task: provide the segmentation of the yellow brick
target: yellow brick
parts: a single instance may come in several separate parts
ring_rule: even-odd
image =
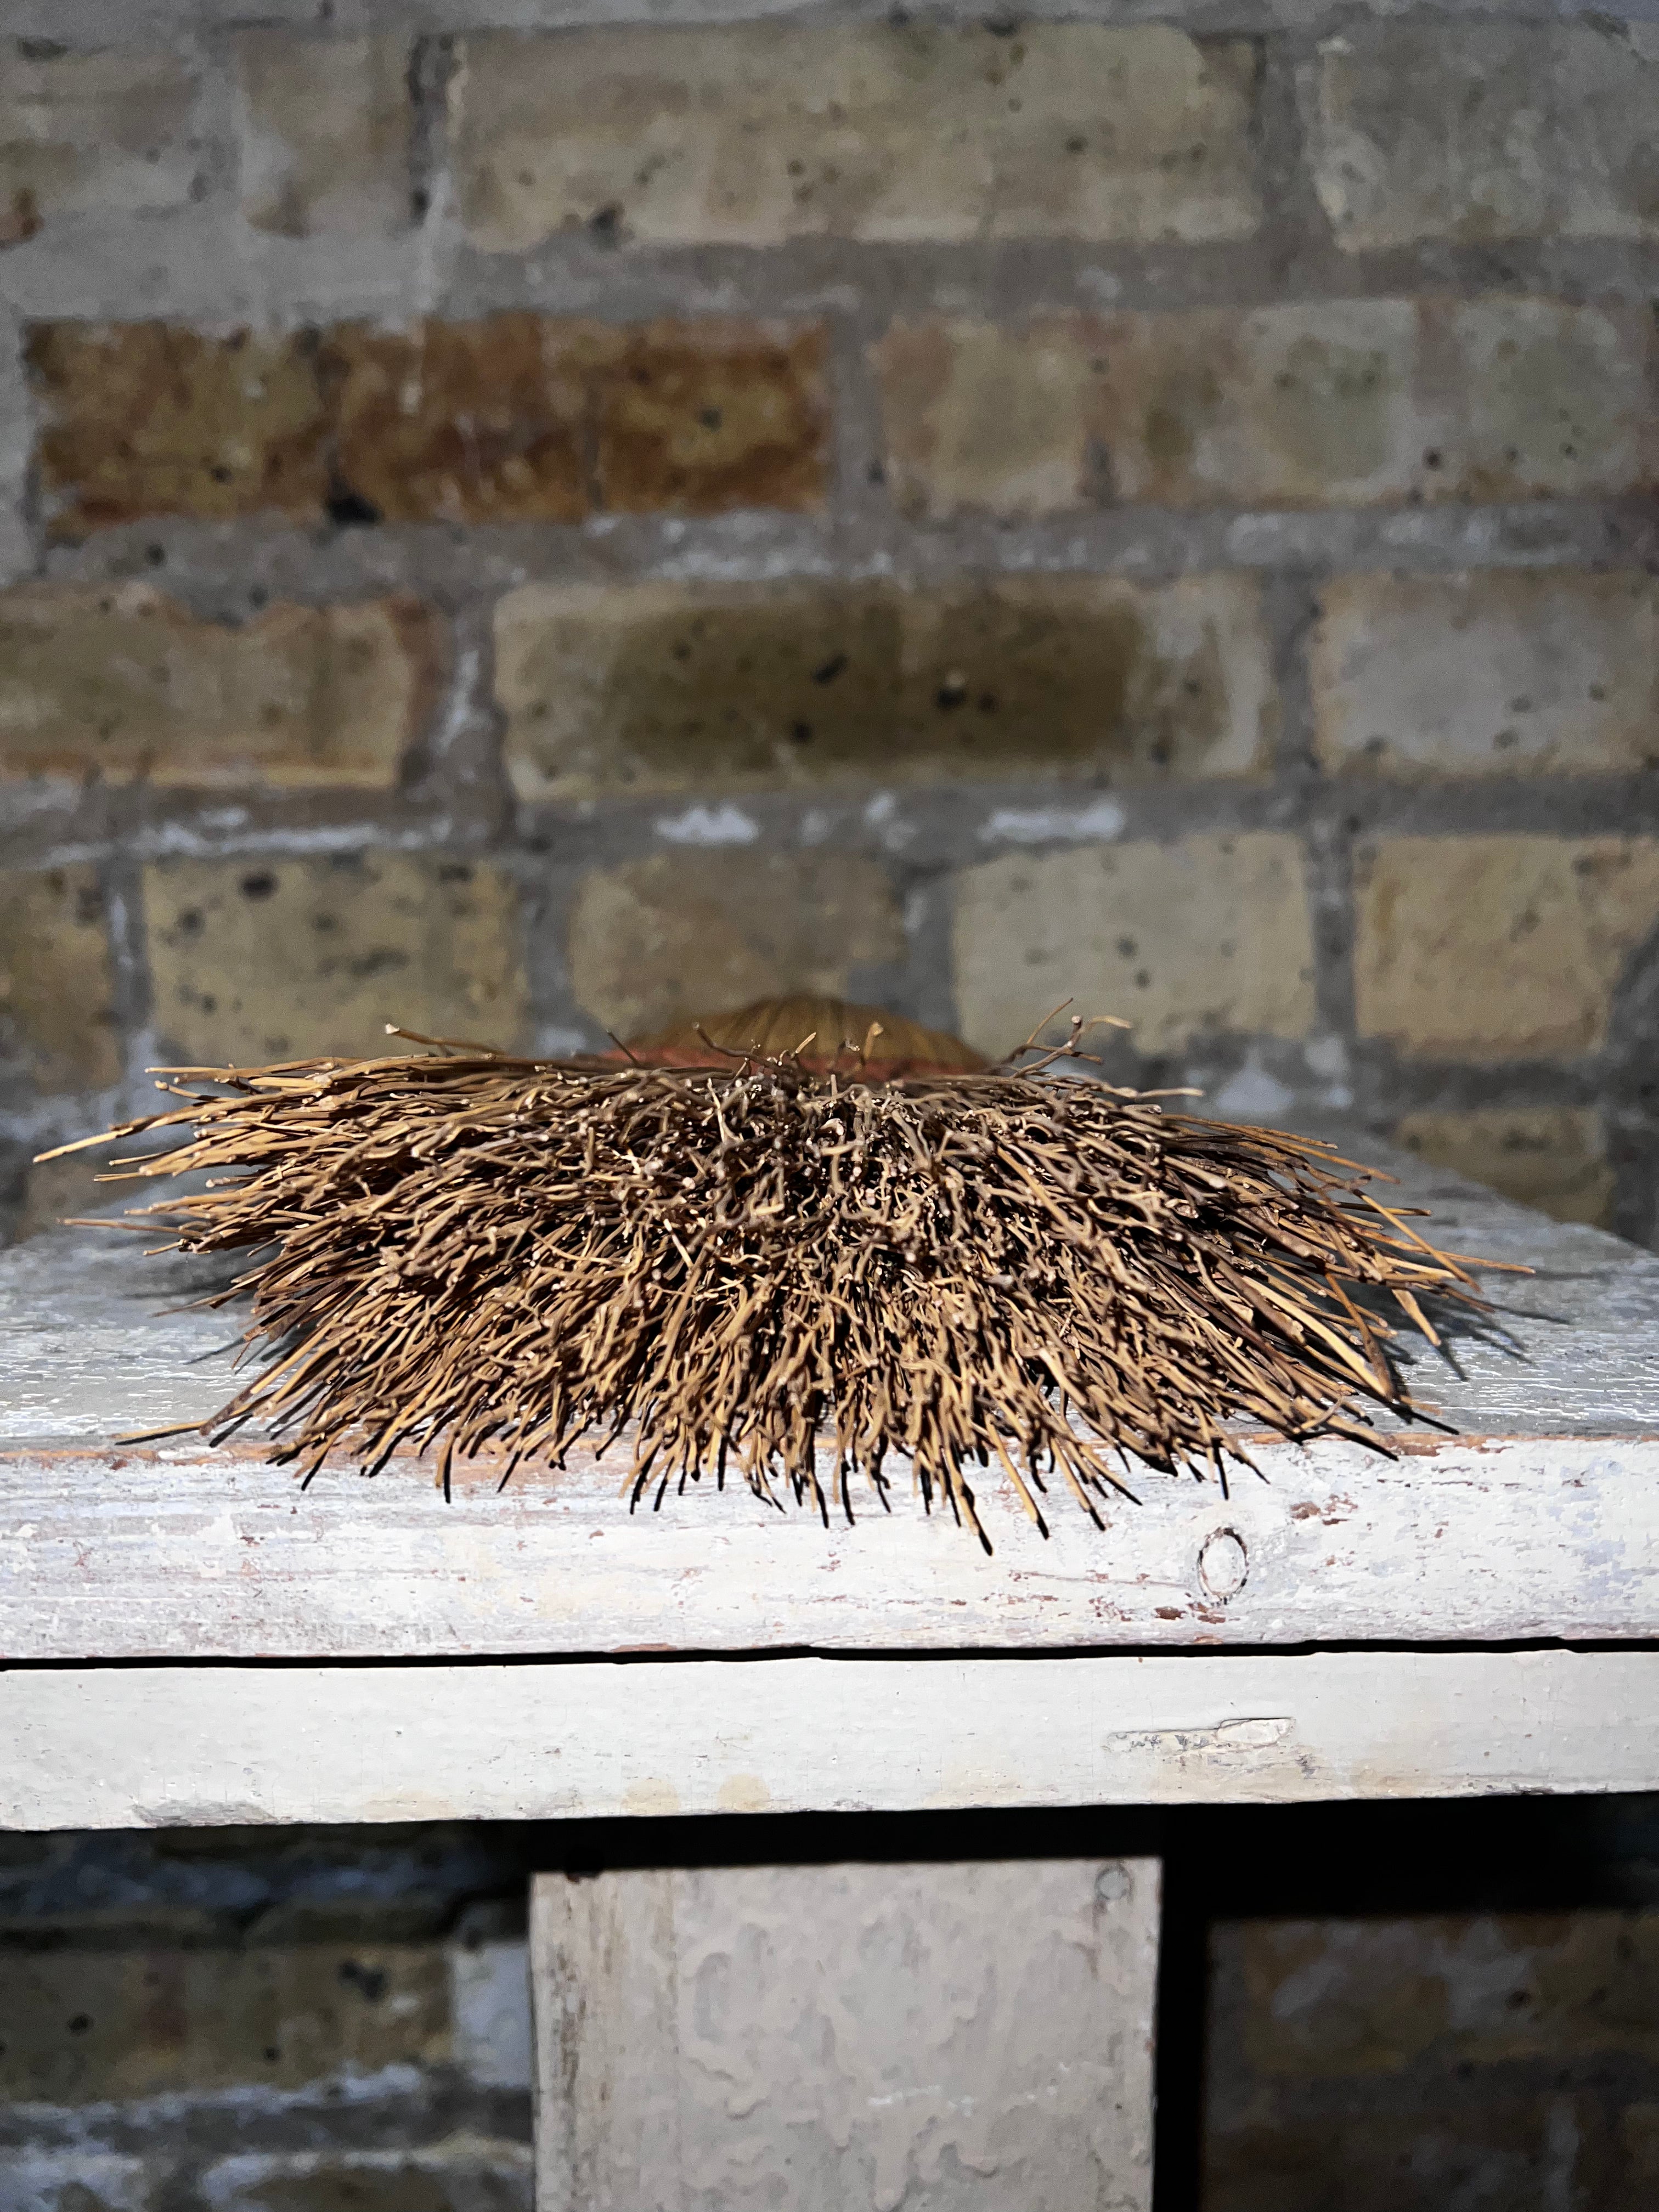
[[[387,2066],[441,2064],[449,2055],[447,1960],[441,1945],[307,1945],[211,1948],[13,1950],[0,1954],[0,2014],[8,2024],[0,2057],[0,2094],[7,2100],[75,2104],[184,2092],[198,2094],[226,2088],[291,2089],[336,2073],[368,2074]]]
[[[0,243],[16,244],[61,216],[110,216],[187,206],[199,168],[200,141],[194,131],[195,87],[186,65],[171,54],[118,52],[69,53],[8,48],[0,52]]]
[[[1611,22],[1354,21],[1325,45],[1304,88],[1315,183],[1340,245],[1350,252],[1389,248],[1429,238],[1476,243],[1513,238],[1580,236],[1650,240],[1659,234],[1659,203],[1652,177],[1653,116],[1659,101],[1659,46],[1646,26]]]
[[[20,1059],[40,1089],[51,1094],[105,1088],[119,1079],[121,1060],[114,1024],[109,949],[95,874],[88,866],[75,866],[50,870],[0,873],[0,1033],[7,1054]]]
[[[424,1034],[509,1047],[520,1042],[526,1014],[515,890],[500,872],[483,863],[377,853],[325,860],[258,859],[161,862],[145,870],[144,895],[155,1025],[170,1049],[188,1063],[246,1065],[310,1056],[373,1054],[389,1049],[384,1026],[389,1021]]]
[[[1583,307],[1544,299],[1495,297],[1474,301],[1428,302],[1423,307],[1419,375],[1458,397],[1449,441],[1434,475],[1434,495],[1482,501],[1541,497],[1589,497],[1652,489],[1659,480],[1659,415],[1648,398],[1654,357],[1653,329],[1624,311]]]
[[[299,36],[274,29],[238,33],[233,46],[243,211],[254,228],[290,237],[325,234],[385,237],[407,227],[410,216],[410,124],[407,43],[400,38],[340,39]]]
[[[1461,576],[1365,574],[1335,578],[1320,588],[1321,617],[1311,646],[1311,682],[1319,755],[1328,766],[1386,775],[1494,775],[1524,770],[1559,774],[1638,770],[1659,764],[1659,584],[1644,573],[1499,570]]]
[[[1619,2052],[1650,2064],[1659,2050],[1659,2014],[1653,1999],[1653,1972],[1659,1953],[1659,1914],[1581,1910],[1577,1912],[1256,1923],[1230,1928],[1224,1941],[1228,1975],[1241,1985],[1246,2007],[1245,2056],[1259,2074],[1307,2081],[1400,2073],[1414,2065],[1447,2075],[1462,2063],[1485,2065]]]
[[[1091,429],[1099,413],[1106,356],[1088,341],[1099,331],[1077,319],[1041,320],[1020,330],[972,322],[897,324],[872,350],[872,361],[880,385],[885,432],[887,478],[896,505],[912,518],[944,519],[972,508],[1013,517],[1061,511],[1081,504],[1095,488],[1089,481]]]
[[[947,320],[896,324],[872,350],[883,400],[889,478],[902,511],[937,520],[975,508],[1012,517],[1125,501],[1193,508],[1235,505],[1310,507],[1423,501],[1608,495],[1648,485],[1659,471],[1659,436],[1645,393],[1651,334],[1638,311],[1485,297],[1467,302],[1390,299],[1295,303],[1267,307],[1038,318],[1022,326]]]
[[[1613,1173],[1607,1162],[1600,1115],[1591,1109],[1496,1108],[1466,1111],[1424,1111],[1407,1115],[1395,1127],[1395,1141],[1433,1165],[1451,1170],[1558,1219],[1605,1225],[1613,1197]]]
[[[1251,141],[1255,57],[1248,41],[1199,43],[1168,26],[1024,25],[1010,38],[973,26],[888,23],[797,26],[772,21],[717,27],[597,28],[544,35],[488,33],[465,39],[451,91],[459,211],[476,243],[493,252],[520,252],[582,225],[647,245],[769,245],[809,234],[896,242],[1059,236],[1090,240],[1199,241],[1243,238],[1256,228],[1261,210]]]
[[[578,1001],[605,1028],[623,1038],[646,1033],[685,1016],[718,1012],[766,994],[799,992],[858,996],[860,969],[902,959],[905,936],[892,890],[881,867],[866,858],[821,854],[767,856],[726,851],[658,856],[588,875],[580,887],[570,921],[568,960]]]
[[[1383,841],[1359,855],[1355,982],[1358,1024],[1362,1036],[1386,1040],[1407,1053],[1478,1062],[1577,1054],[1596,1049],[1605,1040],[1611,995],[1625,960],[1659,918],[1659,842],[1495,835],[1472,838],[1406,837]]]
[[[201,620],[147,585],[35,584],[0,594],[0,776],[97,776],[118,783],[142,777],[162,785],[392,787],[404,754],[428,717],[443,666],[442,639],[436,618],[411,600],[391,599],[319,610],[278,604],[238,627]]]
[[[1300,848],[1295,838],[1275,834],[1189,837],[1168,846],[1139,842],[1036,857],[1002,858],[966,871],[957,880],[954,924],[956,994],[963,1034],[983,1051],[1000,1054],[1019,1042],[1058,1002],[1069,998],[1075,1013],[1116,1016],[1133,1022],[1132,1042],[1143,1053],[1174,1052],[1209,1033],[1302,1037],[1313,1024],[1313,948]]]
[[[506,763],[520,798],[566,800],[617,791],[668,793],[1050,774],[1139,781],[1166,775],[1245,775],[1263,767],[1276,710],[1256,580],[1223,574],[1149,589],[1117,578],[1029,576],[928,592],[861,586],[527,585],[499,603],[495,623],[497,695],[507,715]]]

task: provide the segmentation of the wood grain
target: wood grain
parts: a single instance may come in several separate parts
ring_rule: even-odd
[[[1659,1632],[1659,1439],[1448,1441],[1391,1464],[1340,1443],[1260,1449],[1261,1474],[1220,1486],[1146,1474],[1138,1504],[1121,1502],[1098,1532],[1062,1499],[1048,1542],[1004,1499],[994,1513],[995,1556],[905,1495],[891,1515],[830,1526],[706,1489],[630,1516],[612,1470],[588,1462],[547,1486],[478,1485],[446,1504],[424,1471],[392,1469],[371,1483],[345,1474],[307,1492],[251,1455],[130,1456],[90,1481],[79,1458],[31,1455],[6,1468],[0,1550],[0,1656],[7,1659],[453,1656],[680,1650],[1255,1646],[1322,1642],[1640,1638]]]

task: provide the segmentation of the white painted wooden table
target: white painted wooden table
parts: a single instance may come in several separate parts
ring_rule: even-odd
[[[372,1483],[343,1468],[303,1493],[254,1446],[122,1445],[122,1435],[208,1413],[228,1394],[226,1317],[157,1312],[185,1286],[179,1262],[143,1261],[131,1240],[64,1231],[0,1256],[0,1825],[16,1827],[1011,1805],[1659,1788],[1659,1260],[1588,1230],[1556,1226],[1450,1178],[1404,1167],[1407,1196],[1432,1205],[1441,1242],[1540,1267],[1535,1281],[1499,1280],[1513,1342],[1461,1340],[1458,1372],[1425,1351],[1412,1371],[1459,1433],[1408,1432],[1391,1463],[1346,1445],[1267,1446],[1231,1489],[1150,1474],[1098,1532],[1060,1496],[1046,1544],[1007,1499],[988,1498],[994,1558],[905,1495],[847,1529],[703,1488],[630,1516],[615,1464],[583,1460],[561,1478],[479,1479],[447,1505],[422,1464],[395,1464]]]

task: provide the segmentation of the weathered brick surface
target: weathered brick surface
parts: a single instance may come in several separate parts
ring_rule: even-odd
[[[1659,1918],[1645,1911],[1588,1911],[1573,1913],[1229,1923],[1213,1931],[1212,2125],[1206,2148],[1204,2204],[1227,2212],[1331,2204],[1356,2212],[1440,2212],[1453,2203],[1504,2212],[1549,2212],[1562,2204],[1637,2206],[1650,2138],[1646,2088],[1659,2041],[1653,1961]]]
[[[193,515],[217,520],[266,511],[301,520],[320,515],[327,486],[325,418],[310,342],[306,337],[263,337],[240,330],[224,338],[160,322],[102,325],[58,321],[38,325],[28,334],[27,354],[41,423],[37,454],[52,535],[73,539],[102,526],[154,515]]]
[[[808,509],[822,500],[827,467],[822,334],[715,321],[626,329],[510,313],[471,324],[426,324],[406,334],[358,326],[331,334],[324,368],[337,392],[339,482],[387,520],[577,521],[593,510],[714,512],[746,506]]]
[[[563,800],[613,792],[730,791],[867,781],[918,783],[979,775],[1073,773],[1110,780],[1245,774],[1264,767],[1276,713],[1258,583],[1245,574],[1193,577],[1158,588],[1089,575],[1018,578],[929,592],[878,584],[839,586],[523,586],[496,606],[497,695],[507,714],[506,759],[516,791],[525,799]]]
[[[1261,213],[1251,129],[1257,61],[1247,41],[1200,45],[1167,25],[1025,24],[1010,36],[979,27],[897,21],[854,26],[758,23],[667,30],[641,27],[469,37],[451,90],[459,206],[472,238],[490,251],[519,251],[580,226],[648,245],[768,245],[815,234],[887,242],[1057,236],[1097,240],[1198,241],[1247,236]]]
[[[250,2084],[290,2089],[331,2075],[439,2063],[448,2051],[447,1961],[442,1944],[356,1946],[272,1944],[232,1951],[202,1948],[0,1951],[0,2008],[7,2023],[0,2059],[0,2098],[71,2105]]]
[[[1310,675],[1319,755],[1330,768],[1386,775],[1502,775],[1530,770],[1557,774],[1640,770],[1659,764],[1659,585],[1646,574],[1511,570],[1449,576],[1373,574],[1334,578],[1320,588],[1320,620],[1310,646]]]
[[[1290,1039],[1305,1036],[1313,1021],[1313,947],[1301,857],[1296,840],[1275,834],[1187,837],[1168,846],[1138,842],[1038,857],[1000,859],[963,872],[955,886],[954,936],[958,1006],[966,1036],[987,1052],[1006,1052],[1063,999],[1087,1015],[1114,1015],[1133,1023],[1132,1042],[1145,1054],[1177,1050],[1206,1034],[1256,1033]]]
[[[826,337],[822,325],[792,330],[712,320],[702,323],[667,324],[630,333],[611,372],[598,386],[594,402],[596,504],[620,513],[663,510],[695,514],[756,507],[808,513],[823,504],[829,480],[829,416],[825,382]]]
[[[1340,2212],[1445,2212],[1448,2206],[1478,2208],[1478,2212],[1553,2212],[1564,2201],[1564,2185],[1575,2191],[1565,2202],[1601,2204],[1626,2201],[1578,2192],[1575,2184],[1588,2166],[1591,2187],[1604,2180],[1604,2117],[1599,2099],[1530,2090],[1517,2098],[1486,2097],[1477,2106],[1465,2089],[1462,2108],[1279,2118],[1211,2138],[1205,2160],[1204,2212],[1285,2212],[1287,2206],[1340,2209]]]
[[[44,417],[39,452],[54,536],[74,538],[107,524],[169,514],[216,520],[259,514],[319,520],[330,501],[360,519],[457,521],[574,520],[596,509],[708,514],[748,507],[809,510],[822,503],[829,470],[823,332],[819,325],[790,326],[714,319],[621,327],[512,312],[471,323],[422,322],[404,331],[358,323],[267,341],[241,331],[217,339],[165,324],[36,325],[27,356]]]
[[[104,915],[94,871],[84,863],[34,872],[0,872],[0,1054],[26,1072],[39,1090],[52,1094],[103,1089],[118,1079],[121,1060],[112,1004],[112,981]]]
[[[423,2149],[237,2155],[215,2163],[203,2175],[202,2189],[212,2212],[531,2212],[532,2196],[532,2156],[527,2145],[464,2136]]]
[[[592,1017],[620,1037],[647,1032],[683,1016],[741,1004],[766,994],[801,991],[859,996],[860,970],[899,961],[905,951],[902,922],[889,878],[872,860],[836,854],[757,854],[740,849],[658,856],[587,875],[578,890],[569,923],[568,960],[575,999]]]
[[[470,324],[424,323],[407,333],[363,326],[333,332],[328,361],[337,386],[339,477],[343,488],[387,520],[580,520],[593,501],[592,434],[592,384],[614,362],[618,336],[601,330],[559,325],[526,312]]]
[[[1382,841],[1358,856],[1355,987],[1360,1035],[1386,1040],[1405,1053],[1480,1062],[1570,1056],[1596,1049],[1605,1039],[1612,993],[1628,957],[1659,921],[1659,842],[1647,839],[1576,839],[1542,835],[1396,838]]]
[[[1427,1161],[1469,1176],[1556,1218],[1606,1225],[1613,1185],[1600,1115],[1589,1109],[1503,1106],[1462,1111],[1422,1110],[1407,1115],[1394,1127],[1394,1141]]]
[[[410,598],[317,608],[274,605],[239,627],[200,620],[150,586],[27,583],[0,596],[0,777],[144,778],[164,786],[391,788],[404,756],[428,720],[443,668],[443,640],[436,620]]]
[[[1492,296],[1467,302],[1390,299],[1038,319],[1021,327],[965,321],[898,323],[874,349],[884,398],[889,475],[904,513],[938,519],[976,507],[1011,516],[1133,501],[1184,507],[1261,505],[1290,507],[1596,495],[1636,489],[1653,479],[1656,459],[1647,381],[1651,325],[1640,312]]]
[[[177,860],[145,869],[144,899],[154,1026],[171,1048],[192,1063],[257,1063],[321,1054],[365,1054],[384,1050],[388,1020],[422,1033],[506,1046],[519,1042],[525,1018],[525,994],[515,891],[502,872],[489,864],[374,853],[322,860]]]
[[[183,207],[188,204],[200,170],[201,146],[193,126],[197,93],[191,71],[183,58],[171,54],[76,53],[48,51],[20,43],[0,46],[0,248],[22,242],[61,216],[102,216]]]
[[[896,323],[872,352],[884,404],[886,478],[900,511],[914,518],[943,519],[975,507],[1005,515],[1028,515],[1064,510],[1100,495],[1100,448],[1094,437],[1097,418],[1106,405],[1104,331],[1100,323],[1068,318],[1040,319],[1020,330],[966,320]]]
[[[1323,45],[1304,83],[1315,183],[1340,245],[1352,251],[1398,246],[1425,238],[1477,241],[1544,236],[1650,239],[1659,235],[1659,159],[1655,151],[1653,116],[1659,101],[1659,46],[1648,26],[1613,22],[1449,23],[1356,21]]]
[[[0,1838],[0,2204],[6,2212],[530,2212],[529,2020],[521,1899],[538,1848],[523,1837],[461,1823],[327,1830],[174,1831]]]
[[[239,108],[241,209],[258,229],[292,237],[326,234],[388,236],[406,227],[410,218],[410,112],[408,41],[393,36],[363,39],[307,38],[280,31],[247,31],[236,39],[234,64]]]

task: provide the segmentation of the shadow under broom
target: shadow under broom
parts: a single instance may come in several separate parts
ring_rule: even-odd
[[[203,1431],[216,1442],[257,1420],[308,1481],[337,1452],[377,1473],[397,1451],[436,1448],[446,1495],[453,1464],[486,1452],[502,1476],[597,1433],[601,1449],[629,1430],[632,1499],[732,1472],[761,1498],[853,1513],[858,1482],[885,1505],[891,1455],[908,1462],[927,1507],[942,1499],[988,1548],[969,1469],[998,1469],[1043,1533],[1045,1492],[1057,1476],[1098,1524],[1096,1498],[1127,1488],[1136,1463],[1222,1476],[1251,1427],[1299,1440],[1334,1434],[1387,1451],[1367,1410],[1419,1415],[1392,1355],[1387,1304],[1436,1345],[1425,1295],[1486,1312],[1466,1258],[1438,1252],[1369,1189],[1370,1173],[1317,1140],[1165,1110],[1163,1094],[1127,1092],[1079,1073],[1080,1020],[1064,1045],[988,1066],[960,1041],[838,1000],[765,1001],[597,1058],[544,1062],[388,1031],[427,1048],[414,1055],[238,1070],[158,1070],[178,1104],[86,1143],[188,1128],[182,1145],[117,1168],[134,1177],[206,1173],[206,1188],[135,1211],[188,1253],[252,1252],[252,1265],[204,1304],[253,1297],[246,1345],[272,1355]]]

